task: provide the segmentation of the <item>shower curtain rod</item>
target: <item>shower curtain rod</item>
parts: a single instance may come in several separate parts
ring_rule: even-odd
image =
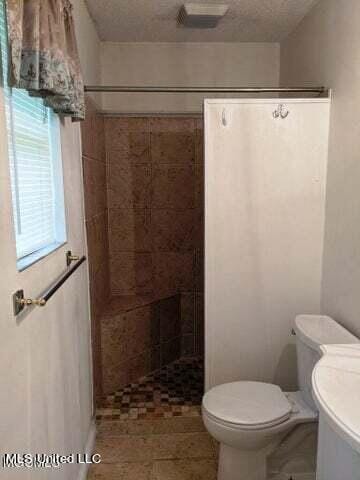
[[[85,87],[85,92],[121,93],[313,93],[321,95],[328,94],[328,89],[324,87],[286,87],[282,88],[270,87],[178,87],[156,86],[104,86],[90,85]]]

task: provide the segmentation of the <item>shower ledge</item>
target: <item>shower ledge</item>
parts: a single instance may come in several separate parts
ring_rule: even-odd
[[[115,295],[110,298],[107,303],[102,313],[102,317],[112,316],[120,312],[125,312],[133,310],[137,308],[146,306],[158,301],[166,299],[181,294],[178,292],[171,292],[167,291],[169,292],[164,292],[155,294],[137,295]]]

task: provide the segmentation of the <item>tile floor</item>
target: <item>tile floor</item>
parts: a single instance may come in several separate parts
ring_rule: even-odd
[[[104,398],[101,408],[97,412],[97,421],[116,420],[166,418],[182,416],[195,417],[200,415],[200,408],[203,391],[203,363],[200,358],[182,358],[163,368],[157,372],[149,375]]]
[[[202,421],[200,407],[203,390],[203,371],[202,362],[197,358],[186,358],[175,362],[156,373],[145,377],[121,390],[104,398],[103,406],[97,413],[98,432],[95,450],[102,458],[101,464],[91,466],[87,480],[216,480],[217,473],[218,445],[206,431]],[[309,424],[298,427],[302,441],[300,446],[291,435],[268,460],[269,480],[315,480],[316,456],[316,425]]]
[[[142,420],[119,420],[103,421],[99,423],[95,452],[102,456],[102,463],[91,467],[87,480],[216,480],[217,475],[218,445],[205,430],[201,417],[190,417],[180,416],[169,418],[160,417]],[[309,431],[308,440],[302,445],[293,445],[289,450],[285,443],[285,452],[279,451],[277,455],[269,461],[269,480],[315,480],[315,474],[314,453],[316,448],[313,444],[316,438],[313,432]]]
[[[186,358],[175,362],[156,373],[148,376],[105,398],[103,407],[97,412],[98,432],[95,451],[101,455],[102,463],[91,467],[87,480],[215,480],[217,468],[217,445],[205,430],[200,413],[200,407],[203,390],[203,371],[202,362],[196,358]]]
[[[217,462],[217,447],[215,443],[205,430],[200,417],[181,417],[126,420],[101,421],[98,427],[98,433],[95,451],[102,456],[102,463],[91,467],[87,480],[216,480]]]

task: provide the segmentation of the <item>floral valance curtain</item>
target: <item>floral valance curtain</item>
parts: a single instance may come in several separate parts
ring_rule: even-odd
[[[77,48],[72,13],[72,6],[70,0],[6,0],[10,56],[9,75],[9,83],[11,87],[26,89],[31,95],[42,97],[46,106],[51,107],[58,115],[70,116],[75,120],[80,120],[84,118],[85,111],[84,102],[84,88]]]

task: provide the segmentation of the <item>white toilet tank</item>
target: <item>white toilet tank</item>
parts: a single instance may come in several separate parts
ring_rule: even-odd
[[[349,344],[360,343],[360,340],[349,332],[343,327],[330,317],[321,315],[298,315],[295,319],[298,381],[300,390],[306,403],[315,411],[318,411],[312,396],[312,372],[316,364],[322,355],[320,348],[321,345],[332,344]]]

